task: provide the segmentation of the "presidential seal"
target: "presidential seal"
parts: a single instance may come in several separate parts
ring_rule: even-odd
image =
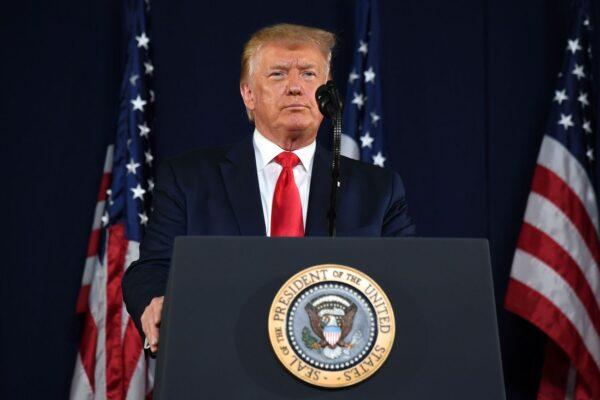
[[[368,378],[382,366],[391,351],[395,334],[395,321],[391,304],[382,289],[368,276],[356,269],[341,265],[325,264],[308,268],[294,275],[280,288],[270,308],[268,324],[269,338],[275,354],[288,371],[301,380],[320,387],[335,388],[350,386]]]

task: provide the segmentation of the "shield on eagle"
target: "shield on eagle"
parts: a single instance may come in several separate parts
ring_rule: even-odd
[[[334,348],[340,339],[341,333],[342,332],[340,327],[338,326],[325,326],[323,330],[323,333],[328,344],[330,344]]]

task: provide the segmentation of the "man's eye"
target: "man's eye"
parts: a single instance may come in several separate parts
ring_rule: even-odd
[[[316,76],[316,73],[313,71],[305,71],[304,74],[306,76],[312,77]]]
[[[270,73],[269,76],[275,77],[279,77],[283,76],[283,72],[279,71],[274,71]]]

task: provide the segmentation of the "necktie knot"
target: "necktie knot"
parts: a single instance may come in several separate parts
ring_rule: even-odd
[[[298,156],[294,153],[289,151],[284,151],[275,157],[275,162],[276,162],[281,165],[284,169],[287,168],[293,168],[299,164],[300,160]]]

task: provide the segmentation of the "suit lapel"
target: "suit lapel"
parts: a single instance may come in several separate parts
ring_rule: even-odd
[[[328,225],[327,214],[329,206],[330,188],[331,183],[330,172],[331,155],[327,153],[327,151],[317,144],[315,154],[312,171],[305,234],[305,236],[328,236]]]
[[[236,217],[239,228],[240,234],[244,236],[265,236],[266,232],[261,202],[252,137],[233,146],[230,151],[226,154],[226,160],[219,164],[230,203]]]

